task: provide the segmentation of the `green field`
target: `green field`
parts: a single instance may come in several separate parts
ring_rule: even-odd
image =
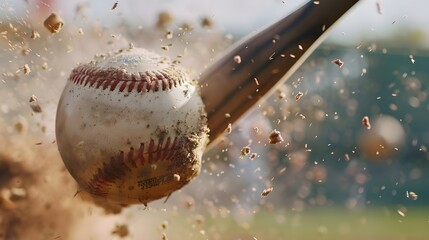
[[[303,211],[304,212],[282,211],[276,211],[260,213],[255,214],[253,219],[245,223],[239,224],[230,217],[219,217],[213,218],[209,216],[205,216],[205,221],[199,224],[192,221],[196,216],[189,216],[186,221],[181,221],[187,226],[177,223],[177,219],[170,219],[169,239],[206,239],[243,240],[247,239],[254,240],[270,240],[285,239],[308,240],[317,239],[342,240],[346,239],[353,240],[373,239],[382,240],[425,240],[429,239],[429,208],[410,208],[403,212],[404,216],[398,213],[397,209],[380,207],[362,210],[357,210],[351,211],[337,208],[333,209],[328,208]],[[182,218],[184,214],[179,214]]]

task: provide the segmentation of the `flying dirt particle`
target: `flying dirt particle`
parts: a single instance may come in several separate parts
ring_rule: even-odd
[[[274,144],[279,143],[283,141],[284,141],[284,140],[281,135],[280,132],[275,129],[271,132],[271,133],[269,137],[269,144]]]
[[[407,191],[406,190],[406,194],[407,198],[409,198],[413,200],[417,200],[418,199],[418,195],[414,192],[410,191],[411,192]]]
[[[239,55],[235,55],[237,56],[234,56],[233,60],[238,64],[242,63],[241,62],[241,57]]]
[[[184,206],[186,209],[190,209],[194,207],[195,203],[195,199],[191,196],[186,196],[184,200]]]
[[[42,112],[42,109],[39,103],[38,102],[37,97],[34,95],[32,95],[29,100],[30,106],[30,107],[34,113],[38,113]]]
[[[178,180],[179,182],[181,178],[179,174],[174,174],[173,176],[174,180],[178,182]]]
[[[303,95],[303,93],[302,92],[298,92],[295,96],[295,100],[297,101],[301,99]]]
[[[37,31],[33,30],[30,38],[34,40],[41,37],[40,36],[40,35]]]
[[[243,157],[249,154],[250,152],[250,147],[248,146],[246,146],[242,148],[240,153],[241,155],[241,157]]]
[[[350,158],[349,154],[344,154],[343,160],[344,158],[345,161],[349,161],[350,159]]]
[[[412,64],[415,64],[415,60],[413,56],[414,55],[409,55],[410,60]]]
[[[167,31],[167,33],[166,31],[164,35],[166,39],[172,39],[173,37],[173,33],[171,31]]]
[[[115,10],[116,9],[118,5],[118,1],[116,1],[112,7],[111,10]]]
[[[271,188],[264,189],[262,193],[261,194],[262,197],[266,197],[267,196],[273,191],[273,187],[269,187]]]
[[[45,28],[49,30],[52,33],[56,33],[60,32],[64,25],[64,22],[58,14],[54,13],[52,13],[44,22],[44,24]]]
[[[233,124],[229,123],[226,129],[226,133],[229,134],[232,132],[232,125]]]
[[[30,75],[28,74],[32,71],[31,70],[28,64],[25,64],[23,67],[23,72],[25,76]]]
[[[48,66],[47,62],[44,62],[42,65],[42,69],[44,70],[48,70]]]
[[[161,230],[166,230],[168,226],[168,221],[163,221],[160,226]]]
[[[162,233],[162,240],[168,240],[166,233]]]
[[[281,100],[286,98],[286,96],[285,92],[281,91],[282,90],[277,90],[276,94],[277,92],[277,99]]]
[[[344,63],[341,59],[337,59],[330,61],[335,64],[341,68],[343,67]]]
[[[376,2],[377,13],[381,15],[382,13],[381,4],[378,2]]]
[[[205,217],[202,215],[199,214],[195,215],[195,222],[198,224],[203,224],[205,221]]]
[[[258,87],[259,86],[259,82],[257,78],[254,78],[255,83]]]
[[[201,21],[201,26],[204,28],[212,28],[213,26],[213,22],[210,18],[206,17],[204,17]]]
[[[23,47],[22,52],[23,55],[28,55],[31,51],[31,49],[27,47]]]
[[[33,94],[33,96],[32,94],[28,100],[28,102],[32,103],[33,102],[37,102],[37,99],[36,95]]]
[[[364,116],[362,119],[362,123],[368,130],[371,129],[371,125],[369,119],[369,117],[368,116]]]
[[[260,129],[258,127],[254,127],[253,130],[256,134],[259,134],[260,133]]]

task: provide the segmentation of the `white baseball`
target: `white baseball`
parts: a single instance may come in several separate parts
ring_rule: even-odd
[[[58,105],[56,123],[56,134],[59,151],[66,167],[82,189],[96,199],[122,205],[148,202],[164,197],[181,188],[198,175],[201,167],[201,157],[207,142],[206,113],[197,89],[183,69],[154,53],[140,48],[131,48],[111,54],[99,56],[89,63],[80,65],[73,70],[67,82]]]

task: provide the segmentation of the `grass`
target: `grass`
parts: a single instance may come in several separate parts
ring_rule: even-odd
[[[230,216],[213,218],[209,216],[205,216],[205,221],[199,225],[191,222],[189,217],[187,221],[192,227],[178,224],[171,230],[172,236],[186,236],[186,239],[193,239],[252,240],[283,240],[287,239],[306,240],[320,239],[339,240],[355,240],[353,239],[366,240],[425,240],[429,239],[429,208],[409,208],[402,217],[395,208],[373,208],[356,211],[349,211],[344,209],[334,208],[328,208],[324,209],[308,210],[303,212],[283,211],[264,212],[255,214],[253,218],[248,222],[239,224]]]

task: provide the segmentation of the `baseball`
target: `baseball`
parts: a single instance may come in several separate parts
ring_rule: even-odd
[[[151,201],[162,198],[181,188],[198,175],[201,167],[201,158],[208,139],[207,121],[203,103],[196,87],[190,80],[185,70],[154,53],[143,49],[131,47],[114,53],[98,56],[89,63],[80,65],[73,69],[69,77],[59,102],[56,119],[56,137],[60,154],[68,171],[78,183],[82,191],[89,193],[92,198],[101,202],[105,201],[120,206],[139,203],[145,204]]]

